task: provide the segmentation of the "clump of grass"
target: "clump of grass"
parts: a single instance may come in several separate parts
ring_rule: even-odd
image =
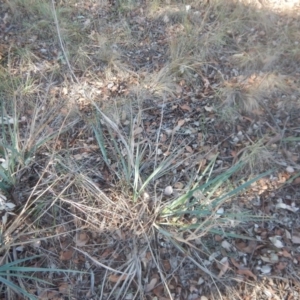
[[[138,0],[118,0],[116,3],[116,7],[118,12],[121,14],[123,14],[135,8],[138,2],[136,1]]]
[[[225,105],[234,106],[238,111],[245,112],[251,112],[259,108],[260,107],[261,95],[256,91],[252,93],[251,92],[241,88],[238,86],[235,88],[231,86],[227,90],[226,88],[222,91],[225,96],[225,102],[224,100]]]
[[[153,74],[145,79],[144,83],[149,89],[152,92],[159,95],[169,94],[173,94],[176,90],[176,85],[181,81],[183,81],[190,86],[194,87],[195,89],[199,89],[205,84],[204,82],[203,69],[206,63],[196,56],[187,45],[193,45],[193,41],[190,40],[190,38],[179,37],[170,42],[170,57],[168,63],[156,73]]]
[[[183,244],[191,246],[194,241],[211,233],[224,235],[224,227],[236,225],[246,220],[246,215],[242,213],[238,214],[223,214],[218,211],[225,203],[241,193],[245,189],[258,179],[270,173],[268,172],[251,179],[232,183],[232,178],[245,166],[244,162],[240,162],[220,175],[214,175],[215,158],[210,162],[201,175],[192,175],[190,182],[181,194],[162,201],[163,195],[157,188],[157,180],[166,180],[166,177],[172,176],[174,169],[184,163],[180,155],[180,148],[166,159],[159,160],[157,153],[141,143],[140,133],[135,134],[137,128],[142,128],[142,112],[137,113],[135,118],[131,118],[127,129],[123,128],[120,122],[119,126],[104,114],[96,105],[98,113],[97,122],[92,124],[95,135],[104,163],[115,175],[115,186],[121,187],[123,193],[118,197],[119,203],[116,208],[126,220],[128,213],[133,222],[131,226],[137,232],[141,232],[148,242],[149,251],[156,251],[150,247],[153,230],[164,236],[166,240],[175,245],[182,253],[186,254]],[[150,160],[155,160],[148,171],[148,176],[143,176],[145,166],[148,170]],[[111,205],[108,199],[104,201],[106,209]],[[120,227],[126,226],[124,221]],[[158,262],[158,270],[162,273]],[[213,274],[206,270],[213,278]],[[221,233],[219,228],[223,228]]]
[[[0,252],[3,253],[18,246],[31,244],[36,241],[37,235],[40,237],[47,232],[51,228],[56,225],[56,221],[52,223],[44,220],[54,220],[48,217],[58,213],[56,203],[62,193],[55,194],[55,188],[62,183],[60,179],[50,172],[55,154],[55,146],[59,136],[76,124],[76,120],[71,121],[60,114],[60,110],[65,104],[53,105],[50,99],[43,100],[37,97],[36,91],[31,91],[29,86],[28,90],[24,92],[23,87],[16,91],[11,102],[2,100],[0,109],[1,113],[0,122],[1,137],[0,146],[0,156],[1,160],[0,171],[0,193],[2,220],[1,225],[1,239]],[[34,272],[63,272],[67,273],[72,271],[50,268],[18,267],[19,263],[29,263],[32,258],[20,259],[14,253],[14,261],[3,265],[0,269],[0,281],[3,285],[3,291],[9,295],[19,294],[32,299],[37,299],[27,289],[28,280],[47,286],[47,282],[33,276]],[[32,168],[36,163],[41,152],[49,158],[44,170],[40,164],[41,173],[37,172],[34,176],[30,174]],[[39,233],[35,232],[36,225],[40,228]],[[33,94],[38,100],[33,100]],[[24,227],[25,222],[30,225]],[[13,299],[15,295],[7,297]],[[47,229],[43,227],[47,223]],[[18,279],[18,285],[14,280]],[[31,118],[27,119],[28,113]]]
[[[264,99],[270,97],[279,93],[287,92],[290,88],[286,80],[286,77],[281,75],[277,73],[264,73],[256,74],[254,73],[250,76],[240,76],[230,81],[224,82],[224,87],[220,89],[219,96],[222,98],[224,105],[233,106],[239,111],[248,113],[256,111],[263,108]]]
[[[14,251],[14,257],[11,262],[3,264],[4,258],[8,259],[8,255],[2,258],[0,269],[0,281],[2,285],[2,292],[4,289],[5,299],[14,299],[17,295],[25,297],[32,300],[38,299],[38,295],[28,292],[25,286],[24,281],[33,281],[41,285],[50,285],[47,281],[32,275],[35,273],[40,272],[49,273],[53,273],[62,272],[66,274],[69,273],[85,273],[74,270],[66,270],[54,268],[43,268],[35,267],[19,266],[20,264],[29,263],[41,257],[42,256],[33,256],[21,259],[16,259],[16,251]],[[17,279],[17,283],[15,282]]]
[[[181,224],[183,230],[196,229],[200,231],[204,228],[204,235],[211,229],[211,226],[221,227],[222,219],[214,219],[218,214],[218,208],[228,200],[237,195],[244,189],[248,188],[252,183],[270,173],[269,171],[232,188],[232,182],[229,186],[229,189],[223,188],[229,183],[229,179],[240,170],[244,166],[244,162],[239,162],[220,175],[212,177],[213,161],[212,161],[206,168],[198,179],[194,186],[181,196],[167,203],[161,213],[161,218],[173,218],[173,222],[171,222],[167,225],[175,225],[174,220],[178,220],[179,221],[178,225],[180,226],[180,220],[182,220],[183,215],[195,216],[199,222],[192,225],[188,224],[187,225]],[[194,238],[198,237],[195,230],[194,234]],[[221,224],[217,225],[219,221]]]
[[[95,106],[97,110],[98,114],[97,118],[98,122],[96,124],[92,124],[95,135],[105,163],[107,166],[111,166],[111,159],[109,154],[113,153],[114,158],[118,157],[117,165],[113,171],[119,180],[125,180],[127,186],[132,188],[134,202],[138,199],[147,186],[152,180],[157,179],[170,167],[171,161],[175,159],[176,157],[167,158],[158,165],[151,168],[150,174],[148,178],[144,178],[141,173],[147,168],[152,165],[151,161],[157,161],[157,149],[152,149],[150,145],[142,141],[141,134],[143,130],[142,116],[140,109],[134,118],[131,110],[131,116],[127,127],[128,131],[126,136],[115,122],[100,110],[98,106]],[[109,135],[109,138],[105,137],[103,124]]]

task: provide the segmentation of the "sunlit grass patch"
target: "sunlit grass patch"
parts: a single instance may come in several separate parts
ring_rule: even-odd
[[[199,90],[206,83],[203,75],[206,64],[193,50],[195,45],[195,40],[191,37],[180,36],[170,41],[169,48],[169,59],[163,67],[157,72],[150,74],[143,81],[144,86],[152,92],[159,95],[170,94],[174,93],[179,82],[183,82],[187,85]]]
[[[122,14],[134,9],[139,3],[139,1],[135,0],[119,0],[117,1],[116,2],[116,8],[118,12]]]
[[[264,139],[261,139],[255,142],[250,145],[246,146],[238,152],[235,158],[235,162],[243,162],[247,169],[250,174],[256,174],[264,170],[269,169],[276,165],[275,160],[275,155],[272,150],[272,149]]]
[[[258,109],[264,105],[264,98],[271,97],[277,93],[284,93],[291,89],[290,85],[288,83],[286,76],[281,75],[276,72],[270,73],[261,73],[263,72],[257,74],[253,73],[250,77],[246,76],[237,76],[231,81],[224,82],[224,87],[220,89],[219,95],[223,100],[224,105],[234,106],[238,110],[248,112],[252,112]]]
[[[19,79],[17,78],[11,78],[9,73],[7,69],[1,66],[0,67],[0,94],[2,98],[2,102],[5,103],[9,102],[9,100],[5,98],[10,97],[12,97],[14,94],[14,90],[17,85],[18,87],[19,81]]]
[[[262,100],[262,96],[255,90],[254,93],[250,93],[247,90],[240,88],[240,85],[237,85],[236,88],[230,86],[226,88],[224,88],[222,92],[225,97],[225,104],[230,105],[232,105],[237,108],[237,110],[249,112],[251,112],[254,110],[259,108],[260,102]]]
[[[48,22],[51,18],[51,3],[48,2],[43,0],[39,1],[40,0],[8,0],[7,3],[16,9],[12,12],[18,16],[20,15],[18,14],[23,14],[31,16],[31,17],[36,16],[40,16],[41,18],[48,19]]]
[[[51,60],[57,60],[64,65],[65,63],[58,45],[61,41],[65,44],[66,49],[64,54],[68,54],[70,58],[76,55],[79,45],[86,45],[88,41],[89,27],[89,23],[84,16],[77,14],[74,15],[73,7],[69,7],[69,5],[57,5],[52,1],[18,0],[11,0],[11,4],[14,8],[15,6],[14,13],[15,18],[18,19],[21,12],[22,14],[21,22],[24,36],[27,45],[26,48],[38,50],[40,56],[35,58],[40,61],[42,57]],[[57,30],[57,21],[60,29],[58,37]],[[33,18],[36,21],[32,22]]]

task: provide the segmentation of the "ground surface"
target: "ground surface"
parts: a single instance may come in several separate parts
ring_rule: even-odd
[[[2,221],[2,263],[42,253],[43,257],[30,261],[30,266],[77,270],[88,273],[34,273],[36,277],[51,282],[52,286],[25,278],[16,280],[17,284],[40,299],[299,299],[300,227],[300,97],[300,9],[298,1],[187,1],[183,4],[175,1],[59,1],[50,3],[41,1],[8,1],[0,4],[0,44],[2,120],[2,148],[11,145],[8,158],[0,148],[3,164],[17,154],[12,172],[12,184],[3,193],[9,203],[15,204],[14,214]],[[224,179],[224,186],[197,190],[192,189],[239,166],[243,166]],[[265,172],[269,172],[253,182],[248,188],[232,194],[216,204],[207,199],[216,199]],[[18,299],[17,295],[3,286],[2,299]],[[3,118],[9,116],[15,125],[17,135],[10,132]],[[192,190],[182,205],[176,206],[176,215],[172,210],[180,197]]]

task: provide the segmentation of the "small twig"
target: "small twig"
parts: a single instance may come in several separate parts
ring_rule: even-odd
[[[62,37],[61,37],[59,25],[56,11],[55,6],[54,0],[51,1],[52,4],[53,14],[56,27],[59,41],[61,49],[65,58],[67,65],[69,69],[74,80],[78,83],[80,83],[79,82],[72,68],[67,55],[65,48],[63,44]]]
[[[165,97],[163,97],[163,103],[161,109],[161,116],[160,120],[159,129],[158,128],[157,133],[156,146],[155,155],[154,170],[156,169],[157,163],[157,156],[159,143],[159,139],[162,127],[163,120],[164,114],[164,109]]]
[[[80,252],[90,259],[91,260],[97,265],[101,267],[111,271],[117,273],[128,276],[132,275],[132,273],[130,274],[123,272],[117,270],[105,265],[101,263],[91,256],[86,252],[75,247],[72,247],[76,250]]]

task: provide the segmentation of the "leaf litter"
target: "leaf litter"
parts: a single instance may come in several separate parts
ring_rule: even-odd
[[[174,11],[166,12],[162,6],[158,9],[156,18],[147,13],[149,8],[146,2],[130,8],[111,0],[105,6],[80,2],[77,7],[81,12],[81,17],[72,16],[72,22],[82,22],[83,35],[89,37],[86,46],[89,59],[95,62],[84,72],[79,68],[87,53],[72,60],[80,82],[76,84],[67,78],[58,77],[48,92],[56,99],[62,99],[77,107],[81,120],[65,134],[60,135],[54,143],[59,150],[55,163],[50,160],[45,148],[42,156],[37,156],[31,172],[41,177],[41,182],[46,188],[45,199],[58,199],[44,208],[50,219],[41,218],[41,227],[52,226],[56,217],[50,209],[53,205],[62,210],[58,225],[66,225],[66,230],[44,241],[43,234],[38,235],[43,249],[57,254],[55,264],[68,267],[92,269],[96,276],[93,288],[102,287],[102,299],[114,299],[128,283],[130,288],[125,290],[127,299],[133,298],[132,293],[139,279],[145,294],[163,299],[204,299],[221,289],[225,300],[226,288],[211,286],[211,273],[233,285],[231,279],[238,276],[240,282],[263,280],[272,283],[265,275],[291,279],[287,270],[298,270],[299,221],[297,216],[299,192],[297,173],[299,169],[299,111],[296,63],[291,63],[299,54],[286,51],[280,62],[273,51],[274,45],[286,42],[281,35],[268,36],[268,23],[263,30],[261,24],[229,29],[225,32],[219,31],[227,37],[209,41],[209,37],[223,19],[213,7],[196,5],[182,10],[179,4],[174,5]],[[231,221],[217,232],[195,239],[191,247],[198,251],[187,254],[207,269],[207,274],[186,259],[187,255],[177,250],[182,246],[162,234],[156,234],[155,239],[147,235],[139,239],[137,253],[133,253],[133,240],[139,236],[138,232],[133,233],[134,223],[151,224],[156,203],[165,203],[177,195],[178,190],[189,189],[213,159],[217,160],[211,173],[220,174],[242,159],[248,166],[236,176],[245,177],[248,170],[256,174],[276,166],[276,171],[254,183],[249,190],[241,192],[231,203],[226,203],[216,210],[221,217],[231,213],[250,212],[243,222]],[[171,175],[162,176],[149,185],[149,198],[156,197],[154,207],[128,204],[120,195],[132,192],[124,190],[118,175],[120,165],[112,153],[123,142],[117,139],[117,145],[110,141],[118,134],[109,132],[109,128],[103,124],[104,138],[109,141],[102,153],[109,153],[105,163],[99,157],[99,150],[88,124],[97,117],[90,99],[98,103],[101,108],[117,126],[120,132],[130,135],[131,118],[137,115],[141,106],[143,111],[142,120],[132,128],[133,141],[157,149],[156,163],[149,150],[144,150],[142,174],[146,178],[152,166],[173,155],[181,147],[183,152],[170,162]],[[11,75],[23,78],[22,68],[43,84],[47,82],[40,79],[41,75],[56,71],[68,73],[59,45],[35,32],[34,28],[21,35],[22,23],[13,20],[12,8],[2,3],[0,49],[1,68],[10,66]],[[188,58],[191,51],[180,46],[182,41],[178,38],[177,54],[170,50],[170,41],[176,37],[187,37],[190,26],[195,26],[201,19],[206,21],[199,38],[206,36],[211,48],[202,58],[210,62],[197,65]],[[67,283],[61,278],[56,278],[57,293],[74,293],[78,299],[89,292],[89,280],[86,276],[80,283],[83,287],[76,290],[75,277]],[[277,13],[265,12],[279,26],[299,26],[293,15],[284,14],[279,5]],[[19,203],[5,202],[10,209],[25,203],[21,198],[39,197],[33,187],[27,186],[15,192]],[[22,44],[30,48],[35,57],[20,68],[18,56],[13,54]],[[102,52],[100,56],[92,43],[101,41],[102,33],[97,26],[102,24],[105,32],[116,36],[113,42],[108,40],[108,48],[99,45]],[[65,176],[53,186],[47,187],[52,176],[75,172],[79,168],[87,179],[84,188],[80,184],[84,178],[79,176]],[[193,220],[186,212],[179,220],[182,226],[192,224]],[[184,232],[172,232],[180,242],[185,240],[190,231]],[[263,12],[262,7],[244,7],[245,11],[258,14]],[[30,183],[30,172],[23,172],[19,182]],[[14,117],[0,121],[2,127],[14,124]],[[34,233],[16,240],[19,244],[33,239]],[[128,261],[144,268],[129,272]],[[142,251],[150,244],[155,244],[155,253]],[[125,158],[130,153],[124,149],[116,156]],[[63,182],[73,182],[62,194]],[[259,49],[260,44],[268,44],[264,55]],[[275,290],[270,288],[260,293],[273,295]],[[39,168],[47,166],[49,170],[42,175]],[[68,114],[71,106],[66,105],[62,114]],[[2,217],[3,226],[12,220]],[[265,216],[264,220],[255,221],[255,216]],[[152,195],[151,190],[161,191],[160,195]],[[99,199],[107,201],[111,204],[104,206]],[[271,82],[275,82],[273,91],[269,92]],[[74,159],[73,170],[67,162]],[[138,228],[142,232],[148,231],[146,226]],[[26,246],[23,255],[33,249]],[[279,65],[277,69],[272,66],[272,60]],[[25,138],[26,128],[20,124],[22,130]],[[288,86],[280,89],[283,80]],[[100,285],[107,278],[107,286]],[[234,10],[237,4],[233,1],[231,5]],[[133,106],[128,105],[128,101],[135,101]],[[247,41],[255,46],[251,50]],[[229,48],[230,42],[237,48]],[[276,72],[282,73],[279,80]],[[87,89],[90,97],[84,96]]]

